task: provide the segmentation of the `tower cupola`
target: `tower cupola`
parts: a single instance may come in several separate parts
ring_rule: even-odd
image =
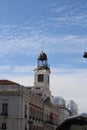
[[[47,61],[47,56],[43,51],[42,49],[42,52],[39,54],[38,59],[38,69],[49,69],[49,67]]]
[[[43,61],[47,60],[47,56],[43,51],[39,54],[38,59],[39,60]]]

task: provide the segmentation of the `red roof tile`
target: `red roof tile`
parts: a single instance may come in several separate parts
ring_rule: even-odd
[[[8,80],[0,80],[0,85],[20,85],[18,83]]]

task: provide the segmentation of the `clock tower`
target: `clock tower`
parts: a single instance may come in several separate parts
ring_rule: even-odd
[[[48,64],[48,62],[47,55],[42,51],[39,55],[37,59],[37,68],[35,69],[34,80],[34,84],[36,91],[37,94],[42,96],[44,99],[48,97],[51,97],[51,93],[49,88],[50,86],[50,68]]]

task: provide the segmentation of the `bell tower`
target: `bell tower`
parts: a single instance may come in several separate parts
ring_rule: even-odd
[[[51,93],[49,89],[50,85],[50,68],[48,64],[48,61],[47,56],[43,51],[42,49],[42,51],[39,55],[37,59],[37,68],[35,70],[34,81],[34,85],[36,89],[37,91],[38,89],[37,94],[40,95],[41,94],[43,98],[50,97],[51,97]]]

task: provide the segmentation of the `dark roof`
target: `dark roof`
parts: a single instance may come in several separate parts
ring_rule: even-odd
[[[39,54],[38,59],[38,60],[45,61],[43,60],[47,60],[47,56],[43,51]]]
[[[0,80],[0,85],[20,85],[18,83],[8,80]]]
[[[84,52],[84,53],[83,57],[86,58],[87,58],[87,52]]]
[[[79,115],[72,116],[63,121],[56,129],[57,130],[67,130],[67,128],[69,130],[70,127],[70,126],[74,124],[74,125],[87,125],[87,113],[83,113],[81,114],[77,114]],[[86,126],[86,127],[87,127],[87,126]],[[68,128],[68,127],[69,127],[69,128]]]
[[[73,116],[70,117],[66,120],[78,119],[79,118],[83,118],[87,120],[87,113],[83,113]]]

